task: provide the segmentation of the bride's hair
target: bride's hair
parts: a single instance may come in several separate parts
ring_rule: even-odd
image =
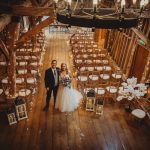
[[[67,74],[68,72],[67,64],[65,63],[61,63],[61,73],[63,71],[62,68],[63,64],[64,65],[66,66],[66,70]]]

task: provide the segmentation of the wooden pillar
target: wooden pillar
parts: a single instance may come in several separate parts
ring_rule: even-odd
[[[107,32],[106,31],[108,30],[104,29],[95,29],[94,37],[94,41],[100,43],[98,44],[102,46],[100,47],[104,47],[104,44],[105,42],[104,43],[106,35]]]
[[[149,75],[150,69],[150,51],[147,59],[147,61],[143,74],[141,81],[141,82],[145,83],[143,82],[147,82],[145,81],[148,80],[150,73]]]
[[[5,27],[7,25],[11,22],[11,17],[8,15],[2,14],[4,15],[0,15],[0,31],[2,31]]]
[[[10,86],[9,93],[10,95],[9,96],[10,100],[11,98],[15,98],[16,96],[16,57],[15,44],[19,37],[20,25],[20,21],[17,16],[17,18],[15,17],[13,22],[10,25],[9,23],[8,30],[8,42],[7,40],[9,52],[10,56],[9,57],[8,70],[8,74],[9,88]]]
[[[135,51],[137,47],[137,40],[135,40],[134,43],[134,45],[132,45],[129,58],[126,72],[126,77],[128,77],[131,69],[134,56]]]
[[[99,41],[99,34],[100,30],[99,32],[100,29],[95,29],[94,36],[94,41],[97,42]]]
[[[124,61],[123,65],[122,69],[123,67],[123,71],[126,75],[130,72],[129,71],[130,68],[127,68],[131,65],[127,65],[131,62],[129,61],[130,59],[131,53],[134,46],[135,44],[136,46],[136,40],[137,42],[136,36],[132,31],[131,34],[131,38],[128,40],[130,41],[127,48],[126,57]]]

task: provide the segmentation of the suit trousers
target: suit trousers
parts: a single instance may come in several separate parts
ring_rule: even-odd
[[[46,107],[49,107],[50,100],[51,98],[51,94],[53,90],[54,102],[54,107],[55,105],[56,99],[58,88],[58,86],[56,86],[52,88],[49,88],[48,92],[47,90],[46,103]]]

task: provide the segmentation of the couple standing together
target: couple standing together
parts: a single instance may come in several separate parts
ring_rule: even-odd
[[[43,110],[46,111],[49,109],[49,105],[51,97],[51,94],[53,90],[54,102],[54,107],[62,112],[69,112],[73,111],[79,106],[80,100],[82,97],[82,95],[76,90],[72,88],[71,84],[71,80],[72,76],[70,72],[68,71],[67,67],[68,66],[64,63],[61,64],[61,68],[55,67],[57,66],[57,62],[56,60],[52,60],[51,64],[51,68],[47,69],[45,72],[45,85],[47,92],[46,100],[46,104]]]

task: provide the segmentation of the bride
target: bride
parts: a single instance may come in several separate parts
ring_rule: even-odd
[[[60,83],[58,91],[56,100],[56,104],[55,108],[57,108],[62,112],[70,112],[75,110],[79,105],[81,98],[82,100],[82,95],[76,90],[72,88],[71,83],[71,75],[67,68],[67,65],[64,63],[62,63],[61,66],[60,79]]]

